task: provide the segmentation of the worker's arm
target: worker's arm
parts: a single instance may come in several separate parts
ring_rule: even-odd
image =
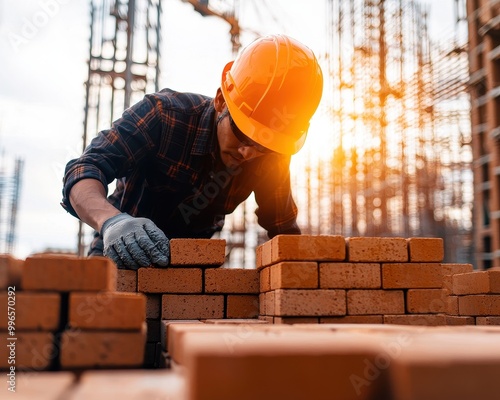
[[[93,179],[84,179],[77,182],[71,189],[69,196],[69,200],[73,208],[81,220],[99,232],[100,232],[105,221],[112,217],[122,213],[107,201],[105,189],[100,181]]]

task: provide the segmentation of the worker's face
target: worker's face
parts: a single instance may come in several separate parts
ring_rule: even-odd
[[[226,167],[233,169],[245,162],[258,157],[265,155],[268,151],[252,141],[238,133],[238,129],[232,121],[219,89],[215,101],[217,124],[217,133],[220,150],[220,156],[222,161]]]

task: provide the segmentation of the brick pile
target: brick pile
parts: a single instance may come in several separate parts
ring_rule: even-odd
[[[0,334],[5,344],[9,338],[7,308],[10,303],[15,311],[15,330],[12,336],[16,337],[15,358],[16,369],[29,369],[40,370],[93,368],[138,367],[143,363],[146,334],[145,315],[145,299],[142,294],[122,293],[116,291],[117,277],[117,268],[112,261],[103,257],[81,258],[57,255],[39,255],[26,258],[25,262],[2,256],[0,264],[3,270],[19,269],[21,274],[14,274],[14,279],[7,280],[7,285],[1,287],[0,300],[0,308],[5,311],[0,314]],[[9,368],[5,345],[0,350],[0,367],[4,369]],[[15,286],[15,291],[9,290],[9,286]]]
[[[257,318],[259,311],[258,297],[259,291],[259,278],[258,271],[254,269],[240,269],[218,268],[225,262],[225,239],[171,239],[170,244],[171,258],[169,268],[141,268],[137,271],[118,270],[118,290],[143,293],[146,297],[146,314],[148,329],[145,366],[158,367],[165,363],[165,355],[161,345],[161,320],[242,319]]]
[[[418,325],[462,325],[475,324],[474,313],[458,313],[458,299],[452,292],[452,278],[457,274],[472,273],[472,265],[443,263],[444,251],[443,240],[439,238],[381,238],[361,237],[345,238],[341,236],[279,235],[257,248],[257,267],[260,272],[260,319],[273,323],[364,323]],[[496,322],[490,313],[488,323]]]

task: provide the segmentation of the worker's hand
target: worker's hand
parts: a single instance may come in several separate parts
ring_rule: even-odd
[[[165,235],[150,219],[144,218],[135,218],[125,213],[121,213],[105,221],[101,230],[104,246],[104,255],[110,258],[121,268],[136,270],[140,267],[144,267],[154,264],[161,266],[168,266],[169,256],[169,240]]]

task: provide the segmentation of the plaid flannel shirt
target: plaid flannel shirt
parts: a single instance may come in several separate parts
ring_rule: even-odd
[[[233,170],[224,167],[220,159],[216,129],[213,99],[202,95],[176,92],[169,89],[165,89],[157,93],[146,95],[144,99],[124,112],[121,118],[113,123],[111,129],[99,132],[79,158],[69,161],[65,169],[62,206],[74,216],[78,217],[69,201],[69,194],[73,185],[80,180],[89,178],[99,180],[107,190],[108,184],[117,179],[116,190],[107,198],[116,208],[133,216],[150,218],[169,238],[186,237],[208,238],[223,227],[225,215],[230,213],[253,192],[258,206],[256,213],[259,225],[266,229],[270,238],[278,234],[301,234],[296,222],[297,208],[291,194],[289,169],[290,157],[276,154],[269,154],[246,162]]]

